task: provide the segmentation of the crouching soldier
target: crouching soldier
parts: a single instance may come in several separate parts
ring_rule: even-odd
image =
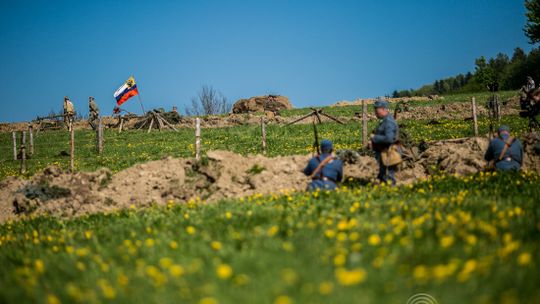
[[[395,173],[397,169],[397,165],[387,166],[383,163],[383,159],[381,155],[384,151],[388,151],[391,145],[395,144],[398,139],[399,129],[395,120],[389,111],[389,106],[387,101],[383,100],[378,100],[374,103],[375,113],[377,118],[380,119],[380,123],[371,136],[371,141],[370,143],[371,147],[375,152],[376,159],[379,166],[379,173],[377,177],[380,181],[386,183],[391,182],[393,186],[396,184]]]
[[[510,130],[508,126],[502,125],[498,130],[498,137],[492,139],[484,156],[485,160],[488,161],[488,167],[502,171],[519,171],[522,165],[523,153],[523,147],[519,140],[510,136]]]
[[[343,175],[343,164],[341,160],[337,159],[332,155],[333,149],[332,141],[327,140],[323,140],[320,145],[321,155],[312,158],[303,172],[306,175],[312,179],[307,189],[312,192],[317,189],[328,190],[332,190],[336,188],[338,182],[341,182]]]

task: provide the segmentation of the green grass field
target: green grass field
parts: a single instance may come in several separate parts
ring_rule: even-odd
[[[77,170],[88,171],[107,166],[115,172],[129,167],[137,163],[159,159],[169,155],[179,157],[194,157],[194,130],[189,128],[181,128],[179,132],[156,132],[150,133],[135,130],[118,133],[114,130],[105,130],[105,146],[103,155],[97,155],[95,146],[95,132],[87,130],[75,131],[75,166]],[[262,153],[260,126],[252,125],[222,128],[210,128],[202,130],[202,152],[219,149],[232,151],[244,155]],[[65,168],[69,167],[69,133],[65,130],[42,133],[34,139],[35,153],[29,160],[27,176],[39,172],[52,163]],[[267,126],[268,156],[307,154],[312,151],[313,139],[312,126],[308,124],[285,127],[271,124]],[[429,120],[400,120],[400,124],[405,126],[404,130],[416,141],[429,141],[453,138],[469,137],[473,135],[471,121],[458,120],[439,120],[440,124],[428,125]],[[345,149],[359,149],[361,145],[361,122],[350,122],[344,125],[330,122],[318,126],[320,139],[329,139],[334,142],[336,150]],[[19,175],[20,161],[13,161],[11,133],[0,133],[0,179],[10,176]],[[502,118],[502,123],[508,124],[516,135],[527,130],[527,120],[514,116],[507,116]],[[481,134],[487,134],[489,130],[489,119],[479,117],[479,130]],[[370,121],[368,126],[370,130],[375,128],[377,121]]]
[[[403,187],[357,186],[347,183],[336,192],[294,193],[279,193],[269,196],[260,195],[210,204],[197,200],[186,202],[169,201],[168,206],[122,210],[107,214],[100,213],[72,219],[59,219],[45,216],[33,217],[0,225],[0,303],[202,303],[406,303],[408,298],[417,293],[428,293],[441,303],[540,303],[540,277],[538,252],[540,248],[540,212],[538,206],[540,178],[536,173],[506,174],[480,174],[464,177],[438,176]],[[98,156],[95,151],[95,133],[88,131],[76,131],[76,170],[88,171],[105,166],[116,172],[138,163],[169,156],[190,157],[194,155],[194,129],[182,128],[179,133],[131,131],[120,133],[106,129],[104,154]],[[260,126],[202,129],[202,152],[217,149],[230,150],[244,155],[260,153]],[[267,125],[269,156],[310,153],[313,141],[311,125],[280,126]],[[61,155],[69,150],[68,134],[66,130],[42,133],[35,138],[35,155],[28,161],[29,177],[52,163],[68,168],[69,158]],[[440,120],[440,124],[428,125],[427,119],[400,121],[412,139],[428,141],[472,136],[471,122]],[[320,137],[333,140],[337,149],[359,149],[361,140],[360,123],[350,122],[344,125],[325,123],[319,126]],[[0,138],[0,179],[18,174],[19,162],[12,160],[11,134],[1,133]],[[508,115],[502,119],[517,135],[526,130],[527,120]],[[357,107],[328,108],[328,114],[352,116]],[[446,96],[443,102],[466,102],[470,95]],[[482,117],[479,121],[480,133],[488,133],[489,121]],[[300,108],[285,115],[304,114]]]
[[[179,204],[172,202],[167,206],[92,215],[70,220],[39,217],[0,226],[1,303],[61,302],[180,303],[404,303],[415,293],[429,293],[441,303],[538,303],[540,299],[539,283],[540,215],[537,198],[540,194],[539,175],[524,173],[520,175],[477,175],[463,178],[439,177],[411,186],[396,188],[342,188],[337,192],[293,193],[270,196],[256,196],[208,205],[197,201]]]
[[[488,92],[482,92],[478,93],[466,93],[449,95],[445,95],[444,98],[430,101],[412,101],[408,103],[411,108],[417,107],[430,106],[455,103],[471,102],[472,97],[475,97],[478,105],[485,104],[488,99],[493,95]],[[343,107],[323,107],[325,113],[336,116],[345,116],[352,117],[357,112],[361,112],[360,106],[345,106]],[[310,113],[310,108],[299,108],[296,109],[280,111],[281,115],[286,117],[288,116],[305,115]],[[517,95],[518,91],[502,91],[498,93],[500,100],[506,100]],[[390,107],[393,111],[395,104],[391,104]]]

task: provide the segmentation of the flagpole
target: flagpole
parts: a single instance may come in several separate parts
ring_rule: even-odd
[[[143,112],[143,116],[144,114],[145,116],[146,112],[143,105],[140,95],[140,91],[137,95],[139,102]],[[131,76],[135,79],[134,75]],[[138,88],[137,89],[138,91]]]
[[[138,99],[142,109],[143,113],[144,116],[146,112],[143,106],[142,101],[140,97],[140,93],[138,94],[137,95]]]

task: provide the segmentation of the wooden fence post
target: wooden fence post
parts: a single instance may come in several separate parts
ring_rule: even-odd
[[[363,100],[362,98],[362,147],[364,148],[366,147],[368,143],[367,139],[368,135],[367,119],[367,105],[364,98]]]
[[[201,141],[200,118],[197,117],[196,119],[195,140],[196,160],[199,161],[201,157],[200,152]]]
[[[26,131],[22,131],[21,146],[20,145],[21,153],[21,162],[20,173],[22,174],[26,172]]]
[[[96,132],[96,140],[97,138],[96,146],[97,152],[98,154],[102,154],[103,150],[103,131],[102,118],[100,117],[98,121],[98,126]]]
[[[13,160],[16,161],[17,159],[17,144],[16,133],[14,130],[12,133],[13,149]]]
[[[120,115],[120,120],[119,133],[123,132],[122,131],[124,120],[125,119],[121,116]]]
[[[31,124],[29,127],[29,155],[33,155],[34,154],[34,150],[33,133],[33,127]]]
[[[72,174],[74,171],[74,158],[75,148],[74,131],[74,127],[70,128],[70,170]]]
[[[472,97],[472,108],[473,124],[473,128],[474,136],[477,137],[478,135],[478,125],[476,107],[476,102],[475,97]]]
[[[262,149],[263,155],[266,155],[267,151],[266,136],[265,117],[263,115],[261,118],[261,123],[262,141]]]

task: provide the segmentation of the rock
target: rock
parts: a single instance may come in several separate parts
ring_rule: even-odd
[[[292,105],[287,97],[283,96],[268,95],[266,96],[261,96],[253,97],[246,99],[241,99],[236,102],[233,106],[232,112],[238,114],[238,113],[261,112],[269,111],[273,112],[285,109],[293,109]]]

